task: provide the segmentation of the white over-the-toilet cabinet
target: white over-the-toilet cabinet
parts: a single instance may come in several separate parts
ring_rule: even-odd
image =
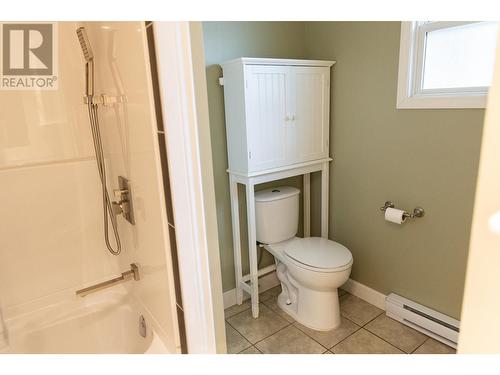
[[[251,295],[253,317],[259,317],[258,278],[276,270],[274,264],[258,270],[254,194],[256,185],[293,176],[303,175],[304,236],[310,236],[310,173],[321,172],[321,237],[328,237],[328,204],[329,158],[330,67],[335,63],[331,61],[248,58],[240,58],[222,64],[228,155],[233,239],[236,285],[236,303],[241,304],[243,300],[243,290]],[[245,184],[247,211],[249,262],[250,273],[243,276],[242,269],[238,193],[238,184]]]
[[[252,174],[257,172],[328,157],[329,149],[329,116],[330,68],[334,62],[326,61],[245,58],[240,58],[223,64],[223,78],[229,170],[242,174]]]

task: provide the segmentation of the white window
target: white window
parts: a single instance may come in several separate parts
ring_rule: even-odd
[[[487,93],[492,81],[498,26],[498,22],[402,22],[401,33],[397,103],[397,108],[485,108]]]

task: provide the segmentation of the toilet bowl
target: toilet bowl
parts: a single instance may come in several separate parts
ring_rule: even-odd
[[[299,238],[295,237],[298,226],[298,199],[300,191],[292,187],[280,187],[260,191],[256,193],[256,212],[257,240],[275,257],[277,278],[281,281],[282,291],[278,297],[278,303],[279,307],[300,323],[309,328],[322,331],[330,330],[338,327],[341,323],[338,294],[338,288],[348,280],[353,262],[353,258],[351,252],[341,244],[327,239],[316,237]]]

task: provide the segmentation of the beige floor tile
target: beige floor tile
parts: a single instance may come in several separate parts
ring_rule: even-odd
[[[308,328],[299,323],[293,324],[299,329],[318,342],[326,348],[330,348],[337,344],[344,339],[359,329],[360,327],[354,323],[343,317],[342,316],[342,321],[340,326],[334,330],[328,331],[319,331]]]
[[[428,338],[423,344],[414,351],[414,354],[455,354],[456,350],[438,341],[431,338]]]
[[[402,354],[405,353],[364,329],[361,329],[356,332],[332,348],[331,351],[336,354]]]
[[[280,317],[270,309],[264,305],[260,303],[260,313],[258,318],[254,319],[252,316],[251,309],[248,309],[227,319],[231,326],[233,327],[249,341],[254,344],[259,341],[271,335],[290,324],[287,321]]]
[[[324,354],[335,354],[329,350],[328,350],[323,353]]]
[[[365,326],[364,328],[400,349],[407,353],[411,353],[427,339],[427,336],[395,320],[388,317],[384,314],[382,314]]]
[[[275,287],[267,290],[259,294],[259,302],[263,302],[268,300],[271,298],[277,298],[277,297],[281,292],[281,286],[279,285]]]
[[[326,348],[325,348],[305,334],[294,326],[290,326],[255,344],[259,350],[265,354],[320,354],[324,352]]]
[[[248,309],[252,306],[250,300],[246,300],[240,305],[235,304],[235,305],[229,307],[224,311],[225,319],[227,319]]]
[[[343,289],[339,288],[338,291],[338,296],[340,297],[348,293]]]
[[[364,325],[382,313],[384,311],[372,305],[357,297],[350,294],[346,294],[340,298],[340,305],[341,313],[350,320],[359,325],[362,326]]]
[[[233,354],[238,353],[252,346],[245,338],[226,322],[226,332],[227,354]]]
[[[284,319],[291,323],[295,322],[295,320],[288,314],[280,308],[277,302],[277,296],[273,297],[271,297],[263,302],[263,304],[270,308],[272,310],[278,315]]]
[[[246,349],[239,353],[237,354],[262,354],[258,349],[253,346],[249,347],[251,348]]]

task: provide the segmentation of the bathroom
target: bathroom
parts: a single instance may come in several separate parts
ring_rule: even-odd
[[[98,21],[95,14],[84,21],[1,22],[0,133],[0,327],[0,364],[21,354],[158,354],[140,357],[170,365],[167,354],[236,354],[222,357],[246,363],[245,353],[262,362],[263,354],[319,354],[303,361],[331,362],[345,354],[426,354],[499,353],[499,345],[485,340],[497,310],[489,297],[494,289],[494,253],[500,226],[499,206],[488,188],[485,161],[494,159],[495,129],[500,83],[494,80],[497,24],[485,16],[456,18],[451,21],[418,22],[401,16],[385,21],[278,20],[232,21],[230,17],[201,17],[205,21],[132,21],[138,14],[114,21]],[[415,95],[415,71],[434,51],[444,51],[451,33],[458,30],[458,41],[480,57],[480,74],[464,77],[459,66],[446,77],[472,80],[444,90]],[[441,35],[441,45],[432,51],[432,36]],[[491,248],[490,265],[481,255]],[[140,18],[156,19],[158,12]]]
[[[398,103],[398,73],[401,68],[400,45],[403,22],[204,22],[203,27],[214,173],[228,353],[454,353],[461,311],[468,249],[485,106],[437,106],[405,107]],[[241,275],[250,275],[248,235],[250,229],[245,191],[254,175],[238,164],[237,148],[245,147],[230,134],[242,135],[238,107],[243,105],[251,111],[262,111],[260,119],[267,113],[245,96],[244,105],[232,98],[239,95],[236,82],[241,78],[234,71],[243,69],[248,96],[256,95],[252,88],[252,79],[262,73],[257,84],[267,87],[259,100],[276,97],[272,90],[279,90],[280,81],[265,81],[262,71],[252,72],[253,64],[273,64],[272,60],[260,62],[251,58],[284,59],[282,63],[299,64],[296,59],[309,61],[312,66],[327,64],[330,83],[329,143],[330,147],[329,185],[328,238],[346,247],[352,253],[353,263],[350,278],[339,291],[343,323],[335,329],[311,329],[317,323],[307,309],[308,317],[297,317],[278,302],[281,278],[275,276],[273,254],[262,246],[256,248],[254,262],[259,269],[270,269],[259,273],[259,306],[257,318],[244,285],[244,302],[238,305],[238,265],[242,263]],[[271,190],[292,187],[300,190],[300,209],[297,237],[303,237],[306,230],[302,220],[309,220],[310,236],[323,237],[322,218],[322,171],[310,172],[306,182],[299,167],[296,176],[254,184],[256,233],[257,243],[268,234],[258,224],[267,218],[259,215],[259,205]],[[443,341],[434,335],[429,325],[410,328],[386,316],[387,304],[385,299],[391,292],[430,309],[427,313],[454,327]],[[381,209],[387,200],[411,213],[416,206],[424,208],[422,217],[409,218],[401,226],[385,221]],[[263,225],[276,229],[289,213],[288,208],[282,208],[285,217],[271,215]],[[234,221],[233,184],[227,174],[236,178],[238,223]],[[310,189],[309,209],[304,207],[304,184]],[[236,256],[234,235],[240,237],[242,257]],[[252,152],[266,152],[266,144],[260,147],[252,143]],[[247,112],[248,127],[258,126]],[[275,130],[270,129],[260,137],[273,136]],[[278,202],[267,210],[280,210]],[[311,252],[313,246],[309,243],[304,251]],[[305,219],[306,210],[310,210],[310,219]],[[315,299],[314,308],[322,304]],[[239,226],[239,234],[231,228]]]

